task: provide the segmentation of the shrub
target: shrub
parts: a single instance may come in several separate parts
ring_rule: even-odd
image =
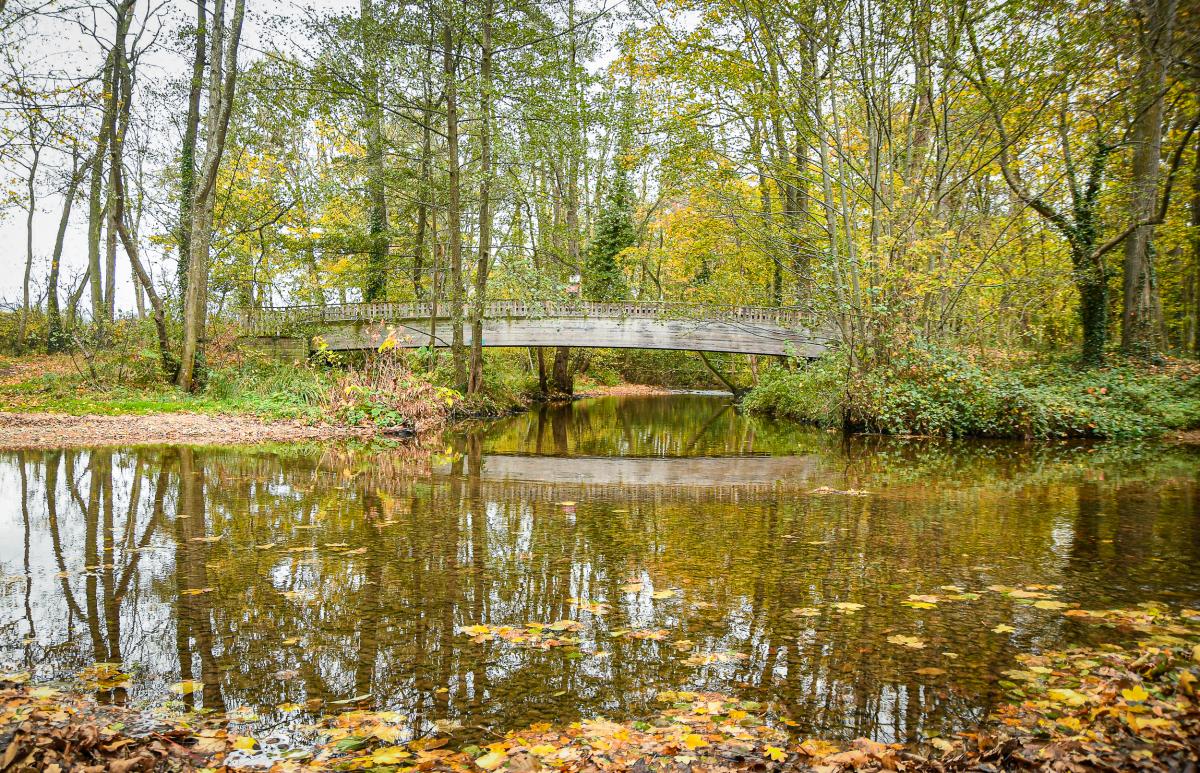
[[[761,373],[758,385],[747,394],[743,403],[747,410],[827,427],[840,426],[843,419],[847,374],[846,360],[835,353],[814,362],[801,362],[793,369],[774,366]]]
[[[1039,438],[1142,438],[1200,426],[1200,374],[1188,366],[1154,370],[1126,365],[1095,370],[1081,370],[1061,361],[1038,364],[980,361],[957,352],[921,344],[911,348],[885,366],[852,372],[836,354],[797,371],[770,370],[746,399],[747,409],[829,426],[841,422],[857,430],[889,434],[912,434],[951,437]]]
[[[347,373],[340,378],[330,395],[330,411],[341,421],[350,425],[373,424],[382,428],[404,428],[418,435],[425,435],[442,429],[449,420],[452,410],[461,397],[456,391],[435,385],[416,375],[409,369],[405,357],[393,348],[385,348],[368,357],[364,367]]]

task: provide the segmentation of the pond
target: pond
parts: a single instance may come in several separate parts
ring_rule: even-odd
[[[301,724],[313,712],[360,706],[404,713],[414,733],[439,730],[479,739],[534,723],[647,716],[660,690],[703,689],[774,703],[799,735],[908,741],[967,727],[987,715],[1017,654],[1091,639],[1099,634],[1062,613],[1068,606],[1195,605],[1200,598],[1200,455],[1194,447],[942,442],[905,439],[853,438],[745,416],[719,395],[587,399],[459,429],[435,454],[405,446],[152,447],[0,453],[1,669],[31,671],[35,681],[77,683],[81,672],[102,700],[138,703],[173,699],[247,717],[270,729]],[[129,683],[117,688],[96,679],[95,663],[119,663]],[[169,689],[182,681],[195,687],[180,698]]]

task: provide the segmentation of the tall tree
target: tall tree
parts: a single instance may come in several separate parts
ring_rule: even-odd
[[[479,138],[480,155],[479,228],[478,252],[471,320],[472,335],[467,392],[475,395],[483,390],[484,369],[482,348],[483,342],[483,316],[486,302],[488,274],[492,263],[492,208],[491,204],[492,170],[492,144],[493,38],[494,0],[483,0],[482,25],[480,48],[480,75],[479,98],[480,123]]]
[[[1159,300],[1155,271],[1153,236],[1155,227],[1153,223],[1158,203],[1167,71],[1171,56],[1177,6],[1176,0],[1138,0],[1133,5],[1138,17],[1138,70],[1135,88],[1130,220],[1138,224],[1129,235],[1124,246],[1121,348],[1126,354],[1146,354],[1160,345]]]
[[[183,337],[176,385],[190,392],[203,384],[197,376],[204,372],[204,347],[207,322],[208,279],[217,176],[223,155],[236,86],[238,53],[245,9],[245,0],[236,0],[226,29],[225,0],[215,0],[211,21],[208,61],[208,106],[205,118],[205,150],[193,196],[190,229],[191,248],[183,313]]]

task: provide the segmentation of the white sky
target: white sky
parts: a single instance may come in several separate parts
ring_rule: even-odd
[[[42,21],[20,53],[26,61],[33,60],[40,69],[60,69],[87,73],[98,69],[97,45],[85,31],[65,22]],[[300,19],[311,13],[357,9],[358,0],[311,0],[307,2],[257,2],[249,0],[243,34],[242,64],[254,60],[256,51],[282,45],[275,35],[278,28],[266,24],[268,16]],[[140,63],[138,90],[158,89],[170,79],[183,77],[191,63],[170,49],[171,37],[181,20],[193,18],[195,5],[184,0],[166,0],[161,9],[162,36],[154,51]],[[0,210],[0,308],[20,305],[26,250],[26,214],[22,202]],[[52,177],[44,176],[33,223],[34,263],[32,286],[36,298],[44,285],[62,206],[62,197],[50,192]],[[87,263],[87,195],[76,202],[64,247],[60,296],[65,301],[73,280],[81,277]],[[117,302],[120,312],[134,308],[131,267],[122,249],[117,252]],[[149,248],[142,238],[148,266],[156,278],[175,271],[174,259],[165,260],[161,248]],[[156,146],[151,151],[173,152],[179,141],[178,135],[165,120],[155,120]],[[65,160],[61,153],[51,152],[44,156],[50,166],[57,166]],[[150,4],[145,0],[138,0],[137,11],[143,15]],[[0,184],[8,186],[12,170],[5,170]],[[111,38],[111,30],[101,26],[101,36]],[[131,148],[126,151],[129,165],[134,166]],[[147,172],[157,169],[156,162],[147,162]],[[154,223],[147,223],[144,231],[157,230]],[[134,100],[141,98],[143,111],[149,106],[140,94]],[[23,191],[24,181],[17,181],[17,187]]]

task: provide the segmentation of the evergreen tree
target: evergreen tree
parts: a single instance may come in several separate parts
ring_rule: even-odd
[[[624,250],[635,245],[637,236],[633,218],[634,195],[627,171],[621,162],[622,154],[618,154],[614,178],[610,186],[597,222],[594,238],[588,249],[582,289],[585,298],[596,301],[617,301],[627,298],[629,290],[627,280],[617,260],[619,254]]]

